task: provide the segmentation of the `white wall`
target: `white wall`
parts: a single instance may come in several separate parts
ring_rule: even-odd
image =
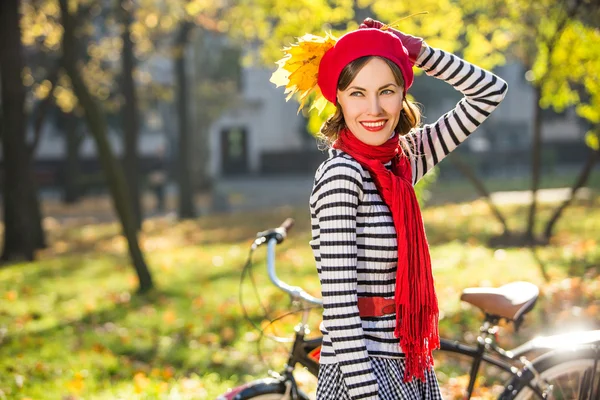
[[[63,159],[66,154],[66,143],[64,135],[51,131],[56,128],[50,124],[46,124],[36,151],[36,157],[39,159]],[[138,148],[139,154],[145,156],[152,156],[156,154],[156,149],[160,147],[165,147],[165,136],[158,133],[144,133],[140,137]],[[90,133],[88,134],[81,144],[79,156],[83,158],[94,158],[97,154],[95,141]],[[123,140],[114,132],[109,132],[108,139],[114,155],[119,156],[123,154]]]
[[[220,135],[222,130],[231,127],[246,127],[248,136],[249,165],[251,172],[256,173],[260,170],[260,153],[267,151],[275,151],[301,148],[303,144],[298,131],[303,129],[303,118],[297,114],[298,103],[293,100],[285,103],[284,88],[277,88],[269,81],[272,71],[262,68],[250,67],[243,69],[243,91],[242,95],[243,100],[239,108],[228,111],[217,120],[211,128],[210,136],[211,172],[216,176],[220,176],[221,164]]]
[[[221,163],[220,134],[223,129],[238,127],[246,127],[248,134],[249,167],[254,174],[260,170],[260,152],[299,149],[304,145],[299,131],[303,130],[304,119],[297,113],[298,103],[294,100],[285,103],[284,88],[277,88],[268,80],[275,69],[274,64],[272,69],[253,67],[243,68],[243,86],[242,99],[239,106],[224,113],[212,126],[210,132],[210,171],[214,177],[220,176]],[[523,68],[517,64],[510,64],[497,69],[497,73],[510,84],[507,96],[499,108],[490,118],[490,122],[502,123],[507,122],[525,124],[529,137],[531,134],[531,121],[534,104],[532,89],[523,78]],[[569,140],[582,140],[584,133],[578,123],[574,111],[570,109],[565,118],[558,118],[546,121],[543,128],[544,140],[564,141]],[[63,158],[65,153],[64,136],[50,131],[56,128],[50,124],[45,124],[41,141],[36,152],[37,158]],[[165,135],[148,132],[140,135],[140,153],[150,155],[155,153],[155,149],[164,145]],[[425,122],[430,123],[435,121],[434,116],[440,115],[454,107],[455,101],[447,99],[436,109],[426,109],[426,115],[430,116]],[[158,60],[161,78],[167,83],[172,78],[170,69],[173,65],[166,60]],[[88,157],[95,155],[95,143],[89,135],[82,145],[81,156]],[[122,154],[122,141],[114,134],[110,134],[110,141],[115,154]],[[172,119],[163,122],[165,130],[172,131],[176,130],[176,115],[168,115]],[[476,140],[471,144],[476,147],[482,145]],[[485,122],[481,128],[484,132],[486,128]],[[189,125],[193,128],[193,117]]]

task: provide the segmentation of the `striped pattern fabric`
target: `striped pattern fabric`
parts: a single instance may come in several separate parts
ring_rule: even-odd
[[[373,318],[360,318],[356,298],[372,296],[394,298],[397,257],[397,241],[391,213],[381,198],[368,171],[350,156],[338,150],[330,149],[330,156],[317,170],[310,202],[312,229],[312,247],[321,284],[324,309],[321,330],[324,336],[321,357],[321,365],[338,364],[350,399],[377,399],[383,383],[377,378],[373,365],[373,358],[399,358],[403,356],[398,339],[394,337],[395,315]],[[407,136],[415,151],[412,162],[413,180],[415,184],[430,170],[469,136],[490,114],[498,105],[506,93],[507,85],[502,79],[447,52],[427,47],[416,63],[429,75],[447,81],[464,95],[455,108],[433,123],[414,130]],[[319,380],[319,385],[327,385],[326,381]],[[329,399],[334,397],[322,396],[318,399]]]

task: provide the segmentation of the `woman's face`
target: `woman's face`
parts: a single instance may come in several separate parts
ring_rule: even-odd
[[[341,106],[345,122],[350,131],[362,142],[369,145],[376,146],[383,144],[389,139],[398,123],[403,104],[403,88],[398,85],[391,69],[382,59],[374,58],[368,61],[344,91],[338,90],[337,95],[338,102]]]

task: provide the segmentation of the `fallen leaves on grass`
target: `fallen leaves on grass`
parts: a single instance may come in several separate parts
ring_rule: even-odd
[[[18,292],[15,290],[9,290],[4,294],[4,298],[9,301],[13,301],[17,300],[18,296]]]
[[[66,383],[66,387],[68,391],[76,394],[80,394],[85,388],[85,376],[87,376],[87,373],[78,372],[74,374],[73,378]]]
[[[145,392],[148,387],[149,386],[151,381],[150,380],[143,372],[139,372],[134,375],[134,382],[135,392],[137,393],[141,393]]]
[[[577,324],[582,317],[586,317],[587,322],[593,324],[596,329],[600,328],[599,309],[600,311],[600,281],[597,279],[583,279],[580,277],[570,277],[557,282],[553,282],[543,288],[543,301],[542,308],[547,315],[553,315],[554,323],[557,326],[567,326],[570,324]]]
[[[16,386],[15,376],[21,376],[22,395],[37,398],[33,393],[44,391],[54,398],[88,398],[102,392],[108,393],[106,398],[214,398],[229,387],[264,375],[267,368],[279,368],[285,363],[287,344],[265,344],[265,364],[258,361],[255,343],[260,336],[245,323],[237,299],[237,290],[246,250],[256,231],[278,225],[284,218],[276,212],[266,214],[208,217],[180,223],[166,219],[146,220],[140,239],[158,287],[157,291],[145,298],[134,294],[139,282],[129,263],[126,245],[117,224],[53,226],[50,243],[51,250],[30,266],[5,269],[0,279],[0,337],[4,336],[0,367],[9,371],[5,360],[16,361],[19,367],[0,377],[0,390]],[[495,285],[498,280],[497,267],[511,263],[523,271],[535,269],[527,252],[516,249],[491,249],[484,245],[486,236],[495,232],[484,203],[435,208],[424,216],[433,228],[432,250],[440,263],[446,260],[445,268],[436,270],[437,278],[447,279],[444,274],[459,274],[464,265],[477,265],[482,272],[463,277],[459,283],[446,281],[439,292],[447,298],[458,298],[459,284],[476,284],[486,279]],[[559,231],[558,239],[542,251],[558,270],[551,285],[543,286],[541,302],[532,313],[550,315],[559,325],[574,318],[598,321],[600,290],[596,275],[590,274],[564,279],[573,263],[594,264],[599,258],[598,243],[579,229],[568,227]],[[310,233],[310,223],[299,224],[279,252],[280,277],[290,283],[319,293],[311,252],[306,243]],[[272,319],[278,317],[289,310],[289,297],[269,285],[264,266],[263,250],[255,255],[258,289]],[[444,310],[444,331],[460,339],[472,340],[479,318],[476,309],[464,310],[457,306],[452,310]],[[290,338],[299,319],[295,315],[271,325],[268,321],[261,322],[267,333]],[[251,301],[249,285],[245,290],[250,315],[259,323],[263,313],[259,304]],[[493,387],[479,387],[478,398],[496,397]],[[449,387],[449,398],[459,398],[461,379]],[[440,242],[451,240],[452,246],[440,247]],[[89,376],[68,373],[89,370]],[[508,337],[512,334],[509,327],[502,327]],[[526,329],[540,329],[538,322]]]

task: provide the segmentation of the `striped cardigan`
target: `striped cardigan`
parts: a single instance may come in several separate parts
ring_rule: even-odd
[[[391,213],[381,198],[368,171],[346,153],[331,149],[329,158],[317,169],[310,199],[312,230],[312,247],[321,284],[324,309],[321,330],[324,336],[321,352],[321,364],[338,363],[352,399],[377,399],[378,386],[373,372],[369,356],[398,358],[402,356],[398,338],[394,338],[395,314],[374,318],[360,318],[357,306],[357,297],[394,297],[397,256],[397,241]],[[413,185],[469,136],[490,114],[505,96],[507,85],[501,78],[442,50],[426,47],[416,64],[429,75],[447,81],[464,95],[455,108],[433,123],[414,130],[410,133],[415,155],[412,161]]]

